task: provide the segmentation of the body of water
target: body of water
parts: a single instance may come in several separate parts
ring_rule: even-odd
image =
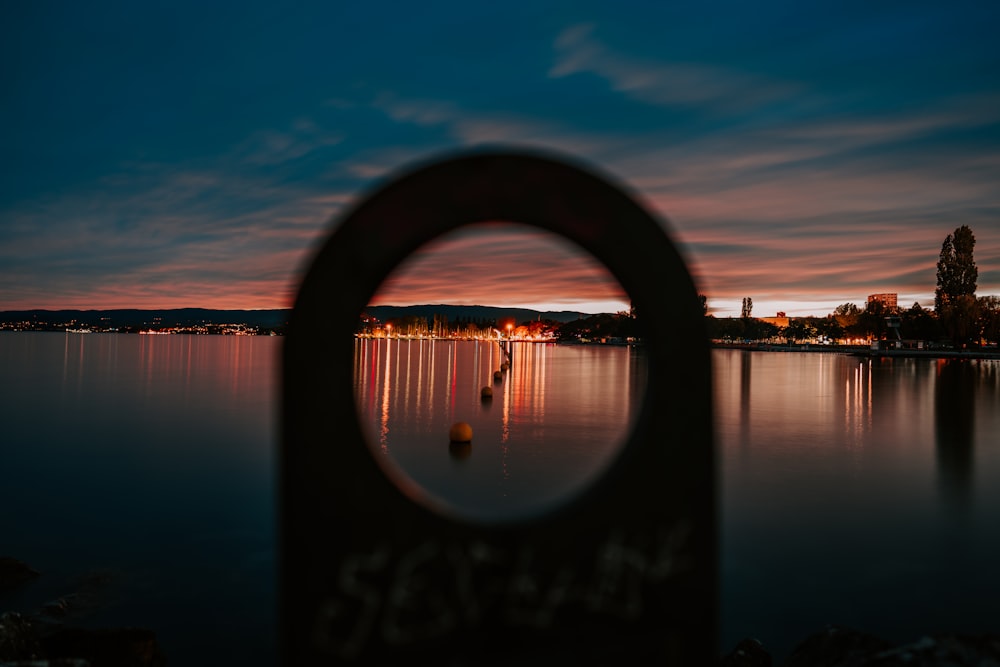
[[[2,609],[30,610],[61,595],[84,590],[69,621],[90,625],[139,625],[155,629],[172,665],[275,664],[275,514],[280,338],[3,332],[0,340],[0,554],[19,557],[45,573],[41,580],[0,601]],[[843,624],[904,642],[932,632],[996,632],[1000,619],[1000,361],[868,360],[838,354],[794,354],[717,350],[713,353],[720,509],[722,651],[748,635],[761,639],[780,660],[798,640],[830,623]],[[375,456],[421,485],[430,503],[485,521],[535,512],[572,497],[613,459],[645,381],[641,352],[615,347],[515,346],[513,364],[498,385],[491,378],[501,358],[495,344],[416,341],[358,341],[355,396]],[[454,421],[468,421],[476,433],[468,450],[448,446],[446,429]],[[483,385],[495,389],[488,405],[478,398]]]
[[[647,376],[643,352],[631,347],[513,343],[510,360],[497,342],[390,339],[357,339],[355,396],[371,449],[390,471],[394,470],[418,484],[427,495],[428,503],[446,513],[486,521],[527,517],[566,502],[597,477],[621,449],[641,401]],[[449,428],[458,421],[471,425],[474,436],[471,444],[449,443]],[[484,386],[493,394],[487,401],[480,396]]]
[[[0,332],[0,554],[20,558],[44,574],[37,582],[0,601],[0,609],[32,610],[58,597],[83,591],[73,602],[82,604],[65,621],[90,626],[136,626],[154,628],[171,665],[275,664],[275,497],[279,339],[264,337],[42,333]]]
[[[839,354],[713,351],[721,495],[722,631],[728,646],[743,636],[757,636],[782,657],[798,640],[828,624],[847,625],[897,641],[915,641],[925,634],[1000,632],[1000,416],[1000,360],[866,359]]]

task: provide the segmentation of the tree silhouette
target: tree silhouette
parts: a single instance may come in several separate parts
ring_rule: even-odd
[[[752,298],[748,297],[744,297],[742,303],[741,317],[744,319],[747,319],[751,317],[752,307]]]
[[[1000,342],[1000,297],[994,296],[985,296],[979,298],[977,303],[978,309],[978,326],[980,335],[987,340],[994,342]]]
[[[938,322],[929,311],[922,308],[918,302],[914,302],[910,309],[901,311],[901,330],[904,338],[923,340],[933,340],[937,338],[940,330]]]
[[[885,316],[896,314],[889,309],[879,300],[872,300],[867,303],[865,309],[858,314],[857,327],[864,335],[869,336],[874,339],[882,339],[888,328],[885,321]]]
[[[975,240],[972,230],[965,224],[946,237],[943,242],[937,267],[937,287],[935,291],[935,310],[942,325],[956,346],[963,344],[976,332],[977,306],[975,295],[978,272],[973,255]]]
[[[783,335],[789,343],[815,337],[817,333],[817,329],[810,323],[808,318],[797,318],[790,321],[788,326],[784,328]]]

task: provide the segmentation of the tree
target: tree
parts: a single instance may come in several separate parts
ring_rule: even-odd
[[[559,327],[557,334],[559,340],[574,341],[583,338],[592,338],[596,339],[621,336],[620,329],[621,322],[633,320],[620,314],[603,313],[588,316],[588,317],[565,323]]]
[[[1000,342],[1000,297],[994,296],[985,296],[978,299],[979,328],[980,336],[987,341],[996,342]]]
[[[778,327],[759,319],[749,317],[741,320],[744,326],[743,334],[744,339],[758,341],[767,340],[777,336],[779,331]]]
[[[893,315],[897,313],[890,308],[886,308],[882,302],[878,300],[868,301],[865,309],[859,313],[856,329],[864,335],[876,339],[880,339],[884,337],[888,328],[885,320],[886,316]]]
[[[975,294],[978,272],[973,255],[975,240],[972,230],[965,224],[946,237],[943,243],[937,265],[937,287],[935,291],[935,311],[946,332],[957,347],[966,342],[976,327],[977,312]]]
[[[856,316],[860,311],[859,307],[854,303],[845,303],[836,307],[833,312],[833,315],[838,316]]]
[[[747,319],[751,317],[752,307],[752,298],[748,297],[744,297],[742,303],[741,318]]]
[[[852,303],[845,303],[837,307],[833,312],[833,316],[842,328],[846,329],[855,325],[860,314],[860,310],[856,304]]]
[[[937,320],[932,316],[931,312],[922,308],[918,302],[914,302],[911,309],[901,311],[901,331],[904,338],[929,341],[937,339],[940,330]]]
[[[797,318],[790,321],[789,325],[783,329],[783,334],[788,342],[799,341],[814,338],[817,332],[816,328],[811,324],[807,318]]]
[[[738,340],[743,338],[743,321],[735,318],[719,318],[709,315],[705,321],[709,337],[714,340]]]
[[[623,338],[638,338],[640,334],[634,306],[627,311],[619,311],[616,315],[618,323],[616,335]]]
[[[953,234],[948,235],[943,243],[937,267],[937,288],[935,292],[935,309],[940,316],[942,308],[947,306],[948,302],[962,296],[973,296],[976,290],[978,273],[973,254],[975,239],[973,232],[968,226],[964,225],[955,230]]]
[[[813,322],[818,334],[832,341],[843,339],[845,332],[844,328],[834,315],[830,315],[825,318],[819,319]]]

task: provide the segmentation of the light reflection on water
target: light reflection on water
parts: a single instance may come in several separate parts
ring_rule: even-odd
[[[402,473],[425,490],[424,502],[466,518],[490,520],[530,516],[566,501],[596,478],[620,449],[639,407],[645,380],[644,352],[628,347],[514,343],[510,368],[498,383],[493,376],[506,358],[496,341],[439,341],[412,339],[357,339],[355,346],[355,392],[360,418],[373,448],[382,455],[380,462],[396,474]],[[448,430],[454,422],[468,422],[474,430],[473,443],[467,447],[449,447]],[[482,387],[491,387],[494,397],[486,402],[480,399]]]
[[[718,350],[714,352],[717,437],[720,446],[722,515],[723,643],[730,646],[744,636],[759,637],[782,659],[797,641],[831,623],[848,625],[898,641],[913,641],[926,633],[995,631],[1000,625],[1000,534],[1000,361],[913,359],[871,360],[836,354],[791,354]]]
[[[179,336],[0,332],[0,554],[21,558],[43,573],[36,583],[0,600],[0,610],[35,611],[47,602],[76,592],[87,573],[101,572],[93,606],[71,614],[65,622],[98,627],[137,626],[153,628],[172,665],[273,664],[275,660],[274,485],[276,380],[278,339],[263,337]]]
[[[5,608],[43,603],[72,591],[73,577],[96,568],[116,573],[103,605],[82,623],[152,626],[165,646],[171,665],[274,664],[274,527],[278,338],[0,333],[0,554],[18,556],[44,572],[30,593],[0,602]],[[720,499],[722,647],[729,650],[742,637],[757,636],[781,659],[794,643],[828,623],[847,625],[903,642],[940,632],[982,633],[1000,625],[1000,361],[868,360],[843,355],[764,353],[718,350],[713,353]],[[499,358],[495,347],[402,342],[356,350],[371,393],[363,396],[373,441],[404,462],[408,449],[431,451],[427,485],[438,474],[445,490],[457,471],[484,474],[492,491],[545,488],[548,476],[533,476],[532,468],[588,461],[571,479],[583,479],[607,455],[586,450],[608,445],[584,424],[607,426],[611,409],[621,411],[640,386],[619,393],[585,380],[589,368],[601,368],[600,349],[527,346],[501,387],[491,383]],[[467,459],[449,457],[446,427],[467,414],[477,433]],[[608,360],[607,387],[636,379],[632,357],[626,366]],[[397,410],[422,434],[413,446],[398,442]],[[477,391],[488,384],[498,391],[490,408],[480,404]],[[572,402],[554,395],[568,390]]]

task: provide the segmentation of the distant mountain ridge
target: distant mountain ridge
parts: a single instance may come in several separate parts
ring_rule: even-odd
[[[41,321],[52,323],[74,320],[80,324],[96,326],[193,325],[202,323],[213,324],[241,323],[259,327],[276,327],[286,324],[290,309],[250,310],[221,310],[197,308],[182,308],[180,309],[133,309],[77,310],[73,309],[51,310],[40,309],[8,311],[0,311],[0,322]]]
[[[53,324],[74,321],[81,325],[113,327],[138,326],[187,326],[199,324],[219,324],[240,323],[258,327],[272,328],[286,325],[292,309],[236,310],[224,310],[197,308],[174,309],[123,309],[89,310],[68,309],[52,310],[40,309],[0,311],[0,322],[14,322],[35,321]],[[366,308],[364,312],[383,321],[406,316],[431,317],[441,315],[453,321],[463,318],[474,320],[493,320],[513,317],[517,322],[541,319],[569,322],[591,315],[576,311],[541,311],[525,308],[513,308],[475,305],[471,306],[441,304],[408,306],[379,305]]]
[[[438,314],[447,317],[449,321],[455,321],[460,317],[475,320],[479,319],[486,320],[509,318],[513,317],[518,323],[540,319],[547,319],[559,322],[569,322],[591,315],[576,311],[540,311],[532,309],[473,305],[423,304],[425,305],[399,306],[384,305],[367,307],[364,312],[382,321],[406,316],[431,317]]]

